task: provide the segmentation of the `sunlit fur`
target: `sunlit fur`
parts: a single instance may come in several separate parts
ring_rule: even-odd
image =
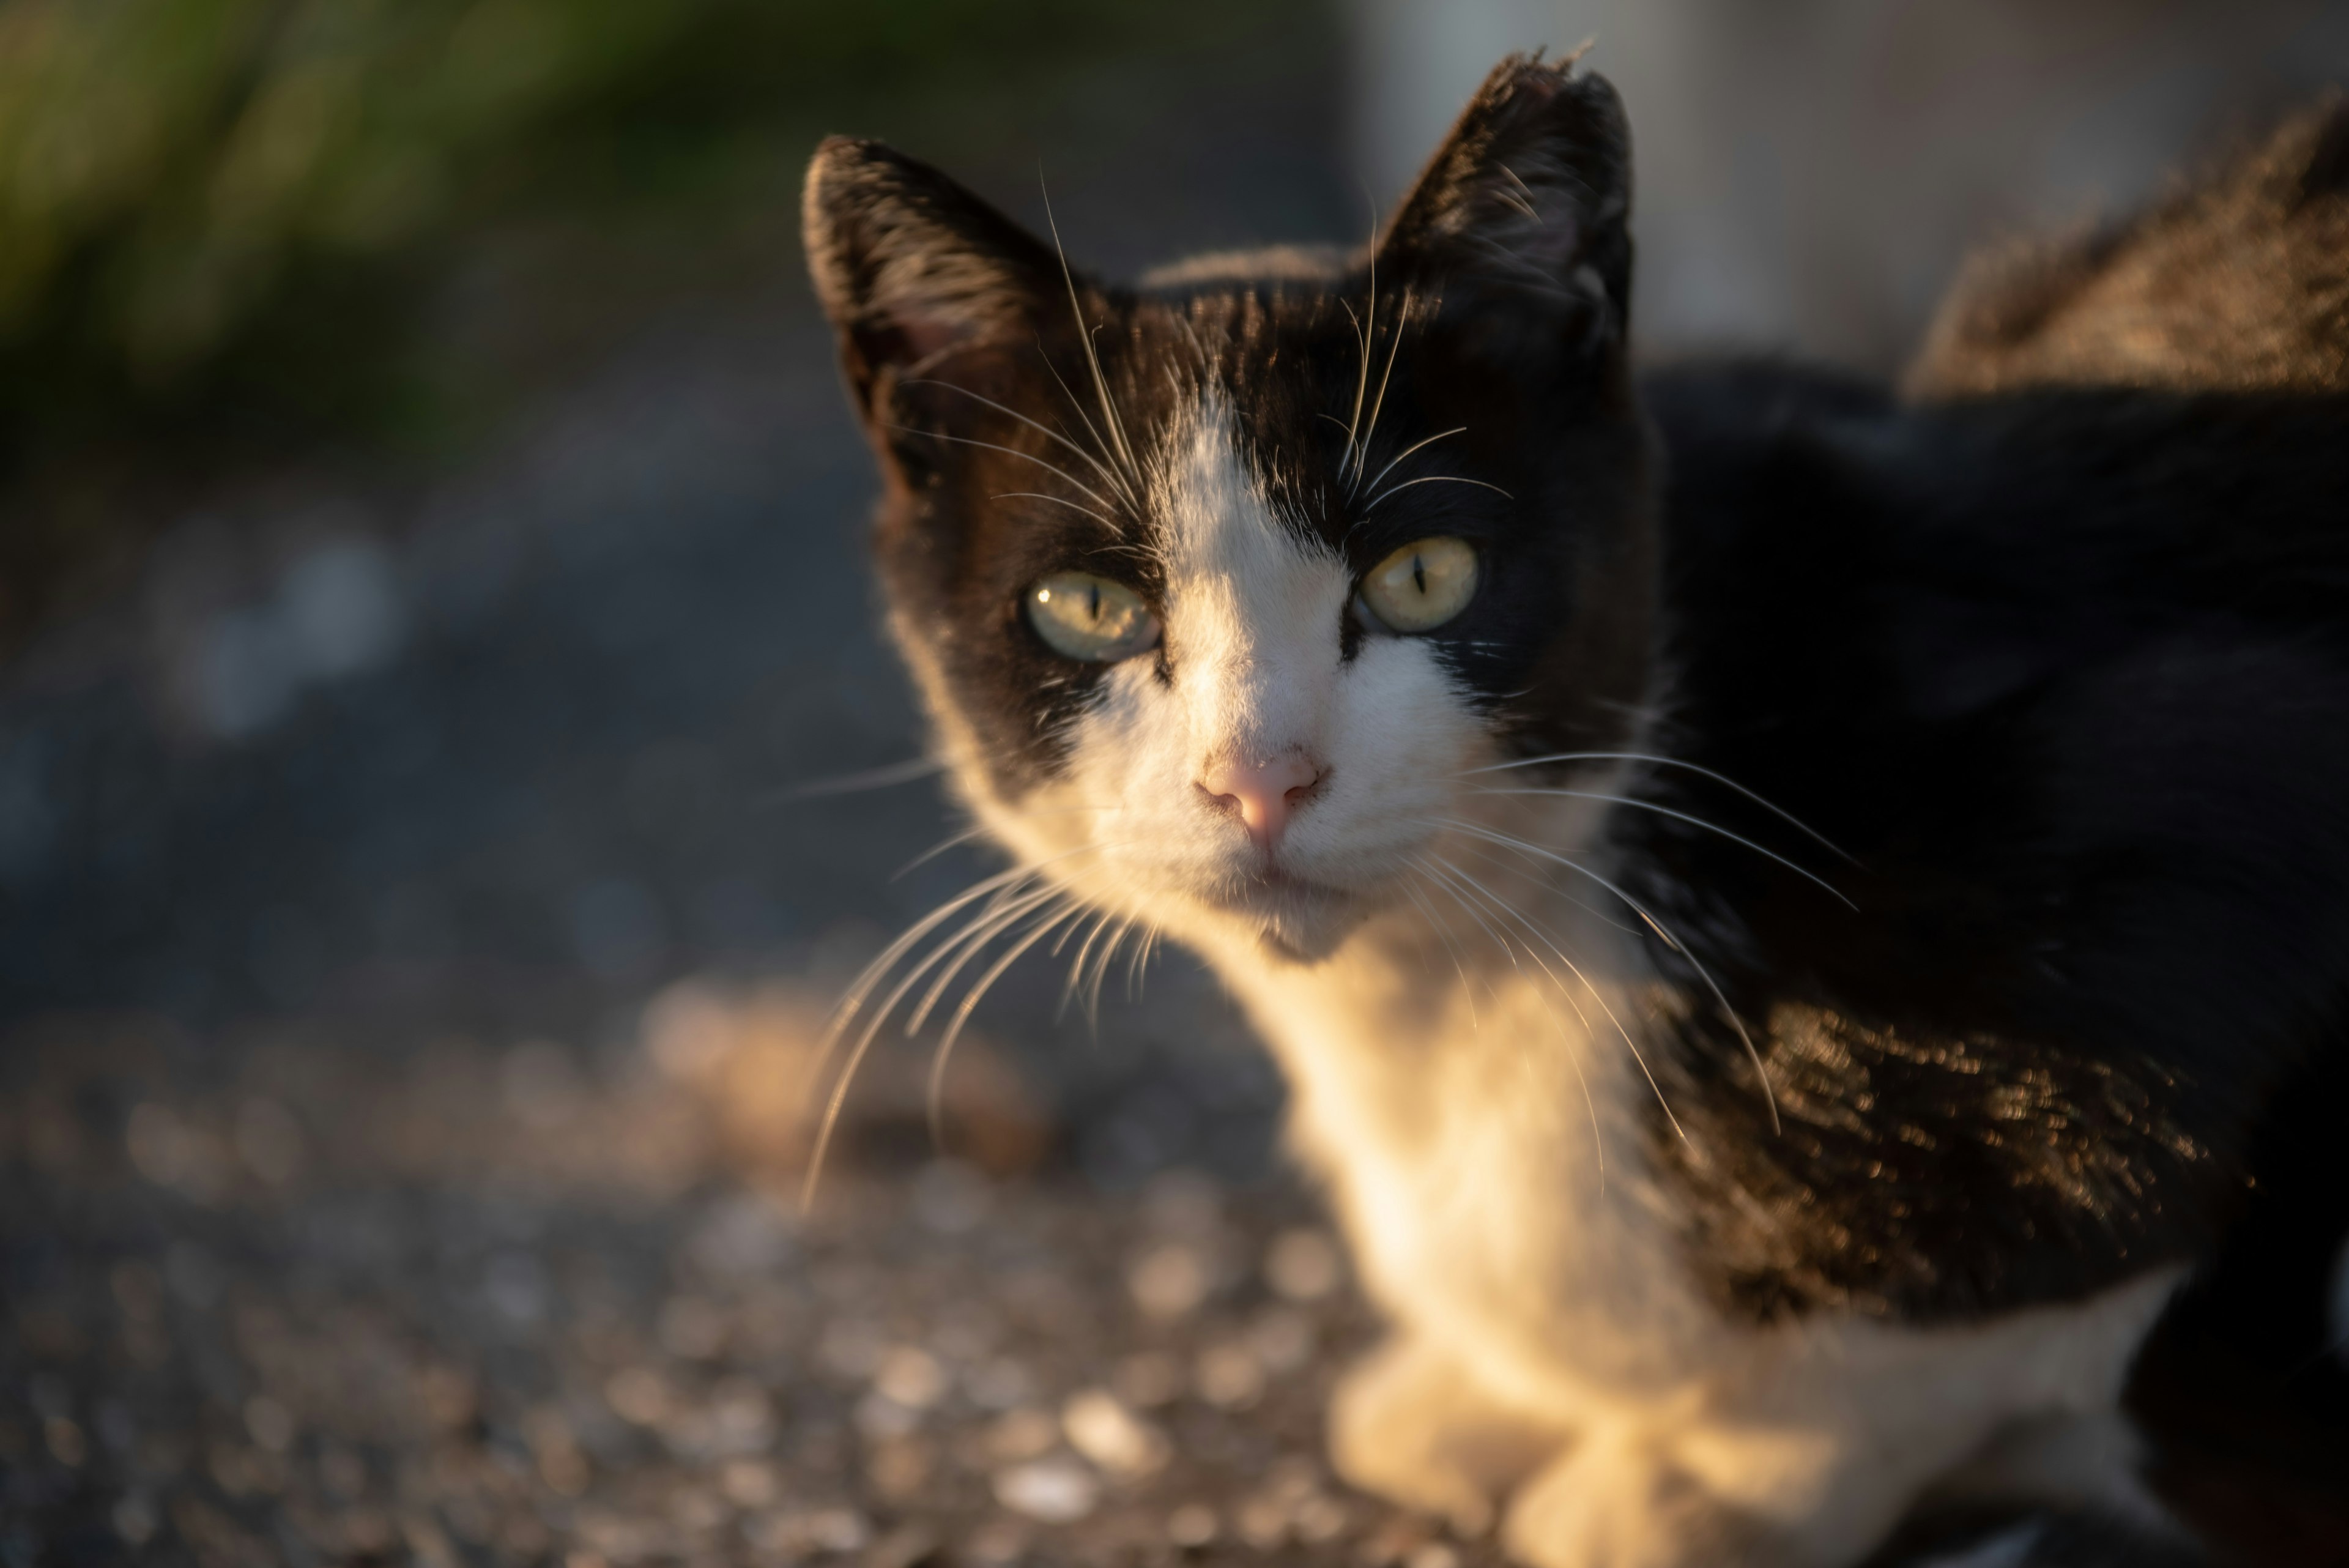
[[[1392,1337],[1344,1383],[1331,1414],[1332,1453],[1350,1480],[1485,1528],[1537,1568],[1844,1568],[1936,1495],[2043,1495],[2164,1532],[2119,1403],[2131,1362],[2240,1178],[2232,1124],[2189,1093],[2202,1033],[2153,1046],[2129,987],[2081,995],[2046,952],[2151,976],[2176,923],[2037,927],[2116,833],[2157,874],[2178,840],[2168,801],[1983,824],[1962,815],[2022,768],[2095,779],[2116,746],[2090,743],[2142,694],[2199,703],[2251,669],[2297,713],[2349,711],[2349,680],[2298,644],[2185,662],[2157,640],[2153,685],[2027,649],[2074,756],[2025,723],[1983,729],[1982,683],[1957,657],[1899,686],[1909,639],[1942,628],[1941,578],[1898,556],[1871,578],[1781,519],[1836,486],[1983,478],[2044,489],[2008,425],[1966,413],[1937,427],[1837,389],[1782,377],[1718,417],[1669,384],[1655,398],[1680,441],[1681,576],[1661,572],[1655,439],[1626,365],[1628,155],[1619,107],[1603,82],[1519,60],[1496,74],[1365,258],[1223,257],[1133,293],[1101,289],[937,173],[870,143],[828,143],[810,174],[808,252],[889,486],[875,538],[892,617],[958,794],[1015,863],[889,950],[843,1003],[833,1108],[881,1025],[937,1009],[969,973],[951,1033],[1005,963],[1049,939],[1079,984],[1163,934],[1199,950],[1247,1008],[1291,1083],[1291,1146],[1325,1184]],[[1065,569],[1116,577],[1153,607],[1163,635],[1151,652],[1107,666],[1051,656],[1017,610],[1038,576]],[[1410,638],[1367,627],[1350,606],[1361,574],[1397,547],[1442,535],[1478,550],[1479,589],[1459,618]],[[1269,852],[1205,786],[1221,761],[1297,755],[1313,766]],[[2020,861],[2001,883],[1868,772],[1907,747],[1942,772],[1934,808]],[[2340,769],[2317,737],[2189,802],[2272,825],[2271,784]],[[2255,849],[2316,867],[2336,846],[2322,815]],[[2132,451],[2142,410],[2095,408],[2068,428]],[[2275,448],[2305,458],[2322,413],[2275,424]],[[2312,961],[2272,942],[2253,956],[2295,984]],[[1783,572],[1782,626],[1741,550]],[[1907,537],[1866,512],[1848,528],[1868,551]],[[1812,418],[1789,460],[1775,431]]]

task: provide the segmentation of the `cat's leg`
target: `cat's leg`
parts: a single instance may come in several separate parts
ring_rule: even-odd
[[[2075,1306],[2041,1309],[1965,1328],[1906,1330],[1872,1322],[1809,1323],[1754,1336],[1709,1380],[1647,1410],[1625,1410],[1599,1422],[1522,1487],[1512,1500],[1505,1529],[1512,1554],[1537,1568],[1847,1568],[1878,1544],[1922,1494],[1992,1453],[2023,1424],[2078,1422],[2090,1430],[2116,1409],[2127,1367],[2178,1275],[2170,1271]],[[2096,1449],[2124,1468],[2131,1455],[2125,1442]],[[2064,1477],[2055,1491],[2083,1490],[2086,1475]]]
[[[1881,1447],[1860,1433],[1799,1428],[1778,1430],[1730,1429],[1694,1421],[1659,1428],[1630,1421],[1601,1427],[1529,1480],[1512,1501],[1505,1525],[1511,1556],[1533,1568],[1710,1568],[1728,1563],[1745,1568],[1839,1568],[1860,1559],[1890,1532],[1913,1499],[1939,1471],[1963,1456],[1962,1439]]]
[[[1479,1535],[1492,1525],[1499,1501],[1559,1453],[1568,1434],[1506,1407],[1477,1386],[1456,1361],[1444,1355],[1423,1336],[1398,1331],[1342,1377],[1330,1415],[1332,1460],[1340,1475],[1355,1487],[1448,1519],[1463,1534]]]

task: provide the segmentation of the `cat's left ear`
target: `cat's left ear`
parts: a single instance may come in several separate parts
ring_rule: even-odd
[[[1444,297],[1444,319],[1464,333],[1472,349],[1496,361],[1553,366],[1568,351],[1619,361],[1627,336],[1631,261],[1630,136],[1619,97],[1603,78],[1523,55],[1507,57],[1488,77],[1411,191],[1380,242],[1379,272]]]
[[[942,172],[877,142],[836,137],[823,142],[810,165],[803,197],[803,237],[815,293],[839,335],[844,369],[860,410],[870,417],[894,380],[958,348],[1031,339],[1041,301],[1062,284],[1052,251]]]

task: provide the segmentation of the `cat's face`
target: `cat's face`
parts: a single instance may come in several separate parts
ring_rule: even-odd
[[[1405,898],[1428,846],[1485,815],[1479,769],[1509,756],[1621,747],[1650,680],[1653,561],[1649,448],[1624,378],[1628,189],[1621,114],[1604,81],[1518,62],[1495,74],[1371,254],[1327,263],[1293,254],[1209,260],[1115,291],[1071,276],[1054,254],[936,173],[872,144],[827,143],[808,183],[809,254],[888,483],[878,547],[893,617],[966,795],[999,838],[1090,903],[1197,935],[1240,934],[1292,958],[1323,955],[1361,919]]]

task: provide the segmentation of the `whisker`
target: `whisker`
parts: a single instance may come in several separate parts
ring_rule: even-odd
[[[779,792],[778,803],[815,798],[892,787],[916,781],[944,771],[947,763],[940,758],[924,756],[872,769],[813,780]]]
[[[865,1057],[891,1012],[928,971],[961,945],[972,927],[991,919],[990,913],[983,912],[954,938],[933,950],[896,986],[865,1024],[837,1074],[827,1096],[801,1193],[802,1212],[811,1210],[820,1176],[848,1093]],[[833,1041],[827,1040],[823,1055],[830,1056]]]
[[[1556,894],[1612,929],[1635,936],[1639,935],[1640,928],[1617,919],[1595,904],[1560,889],[1552,889]],[[1502,859],[1479,843],[1461,846],[1486,863],[1500,869],[1514,869],[1510,863]]]
[[[1705,819],[1653,803],[1633,797],[1594,792],[1557,789],[1531,788],[1501,790],[1485,788],[1472,793],[1506,796],[1545,796],[1576,798],[1609,803],[1651,812],[1705,829],[1783,866],[1806,878],[1857,912],[1857,906],[1832,884],[1784,856]]]
[[[1368,385],[1368,362],[1375,335],[1377,301],[1376,269],[1378,219],[1375,200],[1371,203],[1371,238],[1367,251],[1368,269],[1368,287],[1367,323],[1356,321],[1360,348],[1358,385],[1348,425],[1348,461],[1359,474],[1361,447],[1356,439]],[[1348,305],[1347,311],[1350,318],[1353,313]]]
[[[1443,942],[1453,960],[1471,1016],[1472,1033],[1481,1034],[1481,1025],[1475,1013],[1472,986],[1466,974],[1464,960],[1457,944],[1454,942],[1446,926],[1412,884],[1406,881],[1402,886],[1405,893],[1419,909]]]
[[[914,1037],[958,973],[996,937],[1032,911],[1065,896],[1059,888],[1048,887],[1009,899],[999,900],[981,917],[976,927],[956,940],[961,947],[960,954],[936,976],[908,1019],[903,1030],[904,1037]]]
[[[913,435],[1001,452],[1031,462],[1054,473],[1105,508],[1115,511],[1114,504],[1061,468],[1045,459],[1015,448],[935,431],[925,431],[907,426],[890,424],[886,428]]]
[[[1019,898],[1027,894],[1012,890],[1041,876],[1045,868],[1073,857],[1104,847],[1088,845],[1054,856],[1032,867],[1016,867],[981,880],[941,905],[896,939],[865,966],[835,1007],[810,1073],[818,1083],[828,1075],[851,1026],[878,987],[922,939],[973,903],[992,895]],[[905,976],[867,1022],[828,1093],[800,1196],[802,1212],[811,1208],[829,1145],[855,1072],[887,1018],[925,973],[954,951],[971,927],[988,919],[993,909],[976,914],[956,936],[938,945]]]
[[[934,1149],[944,1152],[944,1114],[943,1095],[947,1070],[953,1047],[979,1002],[997,981],[1025,953],[1055,928],[1083,913],[1084,906],[1072,902],[1044,919],[998,959],[968,991],[945,1031],[935,1052],[925,1094],[926,1118]]]
[[[1139,917],[1126,917],[1121,920],[1108,942],[1101,950],[1096,963],[1086,1009],[1089,1028],[1097,1037],[1100,1003],[1107,971],[1118,949],[1138,921]]]
[[[1107,481],[1114,485],[1119,482],[1119,476],[1097,457],[1061,433],[1007,406],[952,382],[933,379],[915,379],[902,383],[908,386],[925,385],[939,387],[964,395],[1034,430],[1068,450],[1090,464]]]
[[[1553,939],[1554,935],[1508,903],[1494,895],[1474,877],[1447,860],[1444,867],[1485,896],[1498,909],[1515,917],[1532,935],[1538,936],[1589,993],[1620,1035],[1651,1088],[1669,1124],[1683,1143],[1690,1140],[1669,1106],[1668,1099],[1632,1037],[1593,982]],[[1604,1181],[1603,1144],[1594,1103],[1577,1053],[1568,1053],[1583,1089],[1598,1152],[1600,1180]],[[1529,947],[1528,953],[1551,979],[1588,1032],[1590,1023],[1571,993]]]
[[[1097,448],[1106,454],[1109,445],[1048,354],[1044,353],[1040,337],[1036,348],[1047,369],[1081,422]],[[1125,483],[1123,475],[1111,469],[1120,491],[1134,512],[1139,515],[1143,510],[1139,498]]]
[[[1093,338],[1093,329],[1089,328],[1070,267],[1040,168],[1040,182],[1050,227],[1061,264],[1072,313],[1082,340],[1094,385],[1103,410],[1104,422],[1114,440],[1113,448],[1129,478],[1139,484],[1139,467],[1107,387]]]
[[[1495,940],[1514,969],[1519,968],[1513,945],[1498,931],[1487,922],[1476,909],[1464,899],[1441,871],[1413,856],[1412,861],[1436,879],[1438,887],[1444,888],[1460,908]]]
[[[1096,941],[1116,915],[1114,911],[1105,909],[1101,912],[1078,951],[1072,964],[1055,1014],[1056,1021],[1065,1015],[1068,1007],[1082,988],[1082,978],[1088,959]]]
[[[1106,516],[1091,509],[1055,496],[1040,493],[1012,492],[994,493],[988,499],[998,501],[1005,499],[1024,498],[1036,499],[1074,510],[1094,520],[1114,534],[1121,532],[1118,524]]]
[[[984,826],[975,826],[953,835],[913,858],[891,875],[889,880],[895,882],[929,861],[958,846],[987,836],[988,831]]]
[[[1375,495],[1363,508],[1365,514],[1381,502],[1402,490],[1429,483],[1458,483],[1489,490],[1514,501],[1514,495],[1501,487],[1482,481],[1453,475],[1430,475],[1398,483]]]
[[[1656,754],[1619,752],[1575,752],[1520,759],[1474,769],[1457,776],[1471,777],[1485,774],[1564,762],[1594,761],[1631,761],[1674,768],[1697,774],[1731,789],[1776,815],[1850,863],[1857,865],[1858,861],[1799,817],[1758,793],[1718,772],[1683,760]]]
[[[1417,452],[1436,441],[1456,434],[1464,433],[1469,427],[1463,426],[1448,430],[1428,437],[1405,449],[1386,465],[1370,483],[1374,490],[1396,466]]]
[[[1560,864],[1596,882],[1630,907],[1694,968],[1735,1030],[1756,1073],[1768,1107],[1774,1134],[1784,1131],[1774,1089],[1757,1047],[1744,1023],[1730,1004],[1715,980],[1692,950],[1637,899],[1598,872],[1554,851],[1459,820],[1441,819],[1446,826]]]
[[[1367,452],[1374,437],[1383,401],[1404,334],[1403,328],[1409,318],[1410,295],[1407,287],[1391,341],[1390,353],[1369,418],[1356,450],[1357,459],[1348,499],[1359,493],[1362,473],[1367,465]]]

